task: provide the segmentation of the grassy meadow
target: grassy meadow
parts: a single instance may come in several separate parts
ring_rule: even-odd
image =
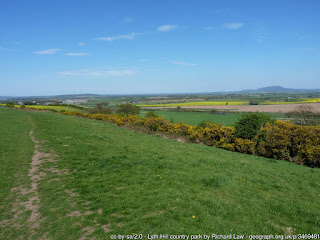
[[[113,234],[193,234],[285,234],[320,233],[320,211],[319,207],[320,169],[314,169],[282,161],[226,151],[202,145],[173,141],[142,133],[138,133],[103,122],[46,112],[34,112],[11,109],[0,109],[1,138],[0,147],[0,200],[0,239],[108,239]],[[42,160],[34,165],[34,154],[41,152]],[[34,178],[36,172],[39,178]]]
[[[163,111],[155,111],[155,113],[159,114],[163,117],[170,121],[172,120],[175,123],[181,121],[189,125],[195,126],[196,125],[202,121],[210,121],[213,123],[220,123],[226,126],[232,126],[239,119],[240,115],[240,114],[233,113],[221,114],[212,114],[209,112],[185,112]],[[144,116],[147,112],[148,111],[142,110],[141,112],[141,116]]]
[[[195,126],[202,121],[210,121],[213,123],[220,123],[225,126],[232,126],[237,122],[241,115],[240,113],[233,113],[217,114],[213,114],[210,112],[205,111],[201,112],[192,111],[188,112],[167,111],[163,111],[159,110],[157,111],[153,111],[158,114],[170,121],[172,121],[175,123],[181,121],[189,125]],[[277,119],[278,118],[288,118],[282,113],[270,113],[268,114]],[[140,116],[145,116],[145,114],[149,111],[145,110],[141,110]]]

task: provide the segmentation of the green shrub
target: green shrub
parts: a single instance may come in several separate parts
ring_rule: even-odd
[[[205,121],[207,120],[203,120],[199,122],[196,127],[199,128],[207,128],[205,127],[209,124],[207,123],[211,123],[211,120]]]
[[[153,111],[149,111],[145,114],[145,118],[152,117],[158,118],[162,116],[161,115],[156,113]]]
[[[129,114],[134,115],[138,115],[140,110],[139,111],[139,107],[129,103],[125,103],[127,104],[123,104],[119,105],[118,109],[116,111],[117,113],[121,113],[126,115]]]
[[[256,100],[250,100],[249,103],[251,105],[259,105],[259,102]]]
[[[252,113],[247,113],[243,114],[240,118],[235,124],[235,133],[236,137],[240,138],[249,139],[254,140],[252,139],[261,140],[256,138],[259,136],[257,136],[260,131],[261,127],[265,125],[267,123],[274,123],[275,121],[271,116],[263,113],[255,112],[250,112]],[[260,137],[263,135],[259,135]]]

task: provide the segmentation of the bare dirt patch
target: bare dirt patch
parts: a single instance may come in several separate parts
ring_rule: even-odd
[[[95,230],[95,228],[93,227],[88,226],[88,227],[83,228],[84,233],[85,231],[84,235],[79,239],[82,240],[87,239],[87,237],[91,235]]]
[[[17,223],[20,219],[20,223],[24,218],[27,213],[29,215],[26,224],[30,230],[30,238],[32,238],[35,233],[35,231],[40,225],[43,219],[39,210],[41,200],[39,194],[38,189],[39,181],[43,179],[46,175],[42,168],[43,163],[52,159],[52,155],[41,151],[40,148],[41,147],[39,141],[35,139],[33,135],[33,131],[30,131],[29,135],[34,144],[34,151],[30,165],[30,168],[28,172],[28,176],[30,180],[30,186],[28,187],[19,186],[11,189],[12,192],[16,192],[18,193],[16,198],[12,205],[11,213],[15,213],[11,219],[6,220],[0,224],[6,226],[11,225],[18,230],[21,226]],[[27,196],[27,200],[25,200]]]
[[[101,225],[101,228],[107,233],[111,231],[110,227],[109,229],[110,225],[111,224],[106,224],[108,225]]]
[[[147,215],[142,216],[142,218],[150,218],[150,217],[162,214],[166,211],[163,210],[160,210],[156,211],[149,213],[145,214]]]

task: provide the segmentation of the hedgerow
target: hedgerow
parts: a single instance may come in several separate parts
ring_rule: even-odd
[[[243,138],[236,136],[234,127],[227,127],[220,124],[213,124],[209,122],[203,127],[186,125],[182,122],[177,123],[173,123],[161,117],[151,116],[143,118],[136,115],[96,114],[73,112],[63,112],[64,115],[70,115],[105,121],[118,126],[136,126],[148,132],[156,132],[167,135],[174,136],[182,136],[191,142],[204,144],[206,145],[242,153],[252,154],[294,162],[312,167],[320,167],[320,125],[312,127],[295,125],[288,122],[277,121],[272,124],[267,123],[259,130],[258,134],[251,139],[247,138]]]

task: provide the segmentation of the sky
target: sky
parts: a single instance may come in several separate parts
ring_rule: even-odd
[[[0,96],[37,96],[67,94],[140,94],[163,93],[185,93],[231,91],[260,88],[270,86],[281,86],[291,88],[320,88],[320,0],[314,0],[83,0],[27,0],[0,0]]]

